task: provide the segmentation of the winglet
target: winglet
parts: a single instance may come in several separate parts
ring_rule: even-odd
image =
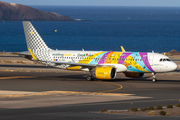
[[[29,51],[33,59],[33,60],[37,60],[37,59],[29,47],[28,49]]]
[[[124,48],[123,47],[122,45],[121,48],[122,52],[126,52]]]

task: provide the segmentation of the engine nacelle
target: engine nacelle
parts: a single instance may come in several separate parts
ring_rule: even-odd
[[[124,72],[125,76],[127,77],[140,78],[144,76],[144,73],[132,72]]]
[[[104,66],[102,67],[97,67],[95,71],[95,75],[97,79],[114,79],[116,76],[116,68],[112,66]]]

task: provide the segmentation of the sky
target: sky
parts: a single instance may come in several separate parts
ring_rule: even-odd
[[[59,5],[76,6],[152,6],[169,7],[180,7],[180,0],[3,0],[1,1],[12,3],[16,3],[26,5]]]

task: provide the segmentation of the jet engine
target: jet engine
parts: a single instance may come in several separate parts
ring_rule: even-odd
[[[124,72],[125,76],[128,77],[136,78],[140,78],[144,76],[144,73],[132,72]]]
[[[102,67],[97,67],[95,71],[95,75],[97,79],[114,79],[116,76],[116,68],[112,66],[104,66]]]

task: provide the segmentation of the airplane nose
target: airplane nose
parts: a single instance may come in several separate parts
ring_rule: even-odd
[[[176,63],[171,63],[170,67],[171,71],[173,71],[177,69],[178,67]]]

